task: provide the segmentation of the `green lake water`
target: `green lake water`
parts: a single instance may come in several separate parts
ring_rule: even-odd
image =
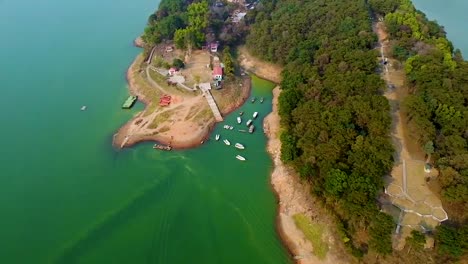
[[[252,135],[224,130],[222,122],[214,131],[234,142],[244,143],[247,149],[241,152],[249,161],[241,162],[234,158],[240,151],[213,140],[196,149],[170,152],[154,151],[150,142],[117,152],[111,145],[113,133],[143,106],[139,104],[130,111],[121,111],[120,106],[128,94],[124,72],[140,50],[132,46],[132,41],[143,29],[148,15],[157,7],[158,1],[86,0],[81,1],[55,0],[0,0],[0,82],[3,98],[0,109],[2,147],[0,153],[0,262],[14,264],[67,263],[291,263],[289,256],[279,239],[275,227],[276,201],[269,182],[272,163],[265,149],[266,139],[261,130],[262,119],[271,109],[271,83],[253,77],[253,95],[266,97],[264,104],[246,102],[242,109],[247,117],[257,110],[261,115],[255,122],[258,131]],[[226,123],[237,127],[235,113],[226,118]],[[88,110],[80,111],[81,105],[88,105]]]

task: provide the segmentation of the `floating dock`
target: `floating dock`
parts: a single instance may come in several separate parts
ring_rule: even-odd
[[[123,104],[122,107],[124,109],[130,109],[134,104],[138,98],[137,96],[129,96]]]

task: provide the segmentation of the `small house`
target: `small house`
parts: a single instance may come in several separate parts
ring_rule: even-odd
[[[172,76],[178,73],[178,69],[174,67],[171,67],[168,72],[170,76]]]
[[[218,43],[214,42],[215,43],[211,43],[210,46],[210,51],[214,53],[215,52],[217,52],[218,48]]]
[[[223,72],[222,67],[218,66],[216,66],[213,68],[212,77],[213,75],[213,80],[221,81],[223,76]]]

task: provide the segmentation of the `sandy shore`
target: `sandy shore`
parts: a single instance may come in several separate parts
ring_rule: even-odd
[[[277,84],[281,82],[281,77],[282,67],[271,63],[265,62],[253,56],[248,52],[246,46],[239,47],[239,61],[241,66],[248,71],[264,79],[269,80]]]
[[[313,255],[313,246],[306,238],[300,229],[297,228],[294,222],[293,216],[297,214],[305,214],[312,222],[326,226],[333,222],[324,211],[320,204],[310,195],[311,186],[306,182],[302,181],[294,171],[283,164],[280,158],[281,142],[279,138],[280,134],[280,118],[278,114],[278,97],[281,91],[277,86],[273,91],[273,111],[264,119],[264,126],[267,133],[268,140],[267,149],[273,160],[274,164],[274,168],[271,178],[271,183],[279,201],[278,216],[277,223],[279,232],[283,241],[294,256],[296,263],[307,264],[331,264],[350,263],[351,261],[347,259],[342,245],[334,239],[331,228],[325,226],[324,231],[323,239],[329,246],[329,250],[327,256],[322,260]]]
[[[136,114],[133,118],[120,128],[118,132],[114,135],[113,142],[114,146],[118,148],[129,147],[141,142],[151,141],[166,145],[170,145],[175,149],[181,149],[192,148],[201,145],[209,139],[209,136],[215,125],[215,120],[204,97],[199,93],[181,93],[171,88],[164,87],[155,82],[149,82],[144,79],[145,71],[140,68],[143,59],[140,54],[130,66],[127,72],[127,78],[130,94],[138,96],[138,100],[145,104],[145,110]],[[249,97],[251,86],[249,78],[244,78],[240,96],[226,103],[218,104],[222,114],[226,115],[241,106]],[[170,106],[166,107],[158,107],[158,99],[160,94],[171,94],[172,98],[172,102]],[[229,90],[224,92],[229,95]]]

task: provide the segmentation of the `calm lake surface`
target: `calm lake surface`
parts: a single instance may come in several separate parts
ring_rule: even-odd
[[[265,103],[246,104],[242,109],[248,117],[256,110],[261,114],[256,120],[257,132],[252,135],[223,130],[221,123],[215,131],[223,137],[246,145],[243,155],[249,160],[243,163],[234,158],[240,151],[213,140],[196,149],[185,151],[162,152],[153,150],[149,142],[120,152],[111,147],[112,134],[143,106],[139,105],[129,111],[120,110],[120,106],[128,94],[125,78],[126,69],[140,50],[132,46],[132,40],[142,31],[148,16],[158,5],[158,0],[84,0],[80,1],[60,0],[0,0],[0,81],[3,98],[0,110],[2,149],[0,153],[0,263],[215,263],[291,263],[287,252],[280,242],[275,229],[276,202],[268,180],[273,165],[265,150],[266,139],[260,130],[263,117],[271,110],[271,83],[253,78],[253,95],[266,97]],[[225,123],[235,124],[236,113],[227,118]],[[81,105],[88,105],[88,110],[80,111]]]
[[[451,0],[447,1],[441,0],[413,0],[414,5],[420,10],[425,13],[430,20],[436,20],[440,25],[444,26],[447,33],[448,39],[452,41],[455,47],[461,50],[465,60],[468,59],[468,34],[467,27],[468,19],[466,12],[468,9],[468,1],[464,0]]]

